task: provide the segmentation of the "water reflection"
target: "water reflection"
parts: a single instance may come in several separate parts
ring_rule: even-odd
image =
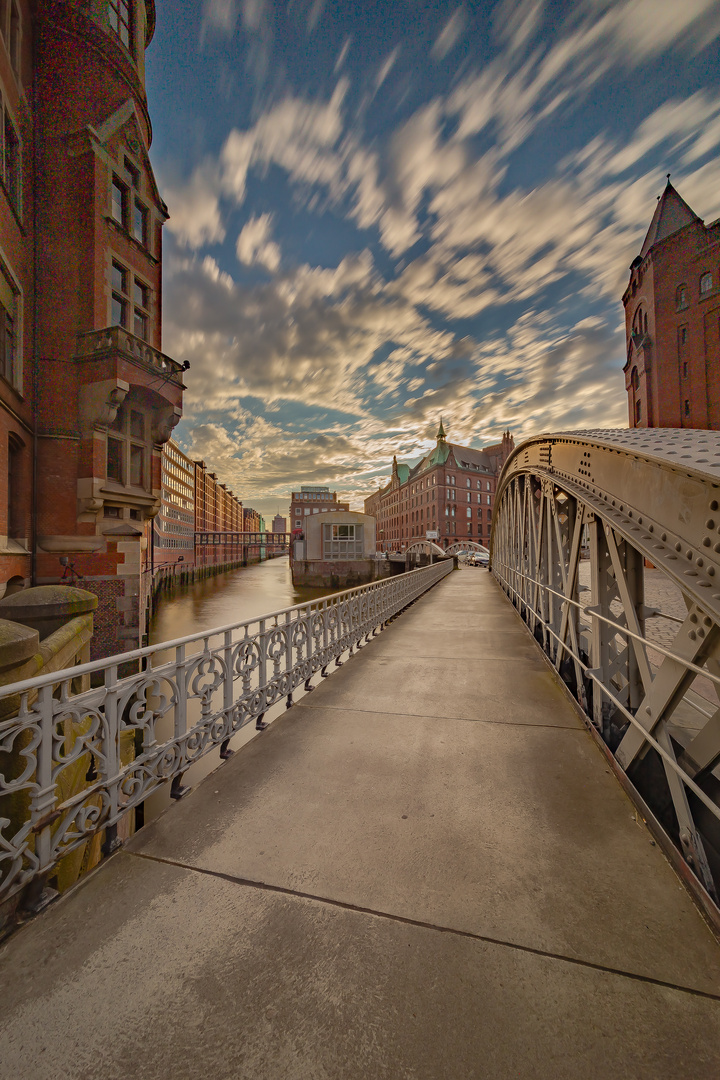
[[[172,593],[161,595],[149,629],[149,644],[154,645],[232,623],[238,623],[327,595],[336,590],[297,588],[293,587],[288,557],[281,557],[248,567],[235,570],[178,588]],[[218,747],[188,768],[183,778],[183,785],[193,786],[221,764]],[[144,823],[154,818],[170,805],[170,783],[166,784],[144,802]],[[231,748],[236,751],[256,735],[254,725],[249,725],[232,738]],[[157,725],[156,736],[161,741],[172,736],[172,718],[169,714]],[[265,714],[265,722],[272,721],[285,710],[282,700]],[[172,659],[173,649],[156,653],[155,663]],[[201,642],[187,647],[187,655],[200,650],[203,646]]]

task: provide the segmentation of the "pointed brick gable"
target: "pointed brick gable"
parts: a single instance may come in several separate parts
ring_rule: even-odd
[[[697,222],[702,223],[700,219],[678,193],[668,179],[665,190],[659,200],[649,228],[641,249],[640,255],[643,259],[653,246],[688,225]]]

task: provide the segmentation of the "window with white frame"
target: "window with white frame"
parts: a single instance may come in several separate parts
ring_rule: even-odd
[[[711,272],[705,272],[700,278],[700,294],[701,296],[711,291],[713,286],[713,277]]]
[[[323,559],[342,560],[355,560],[363,557],[363,526],[359,524],[323,524]]]

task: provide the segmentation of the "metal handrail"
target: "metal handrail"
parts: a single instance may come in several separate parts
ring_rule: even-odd
[[[500,563],[504,567],[523,580],[536,585],[580,610],[584,614],[596,618],[620,632],[671,659],[681,664],[689,670],[702,676],[720,687],[720,676],[716,676],[706,668],[702,668],[690,661],[679,656],[663,646],[631,631],[628,627],[618,623],[589,607],[584,606],[564,593],[560,592],[515,568],[511,568],[508,563]],[[503,577],[502,583],[507,584],[527,607],[527,602],[517,590],[511,585],[507,579]],[[539,613],[534,612],[535,618],[545,626],[550,626],[543,621]],[[566,651],[572,655],[569,645],[565,642],[562,647]],[[671,616],[660,616],[666,618],[675,618]],[[493,563],[494,570],[497,563]]]
[[[604,684],[591,667],[585,663],[579,655],[575,653],[567,642],[562,642],[562,649],[577,663],[584,673],[620,711],[628,721],[642,733],[643,737],[658,753],[711,813],[720,821],[720,807],[710,799],[688,774],[626,707]],[[665,654],[690,669],[712,678],[716,682],[720,682],[705,669],[701,669],[666,650],[662,650]],[[535,581],[518,571],[512,570],[517,574],[577,606],[581,605],[543,583]],[[647,645],[656,648],[654,644],[596,613],[592,611],[594,617],[600,618]],[[537,620],[550,635],[561,645],[560,636],[536,613]],[[521,594],[504,578],[498,578],[522,603],[527,604]]]
[[[324,677],[331,662],[341,667],[344,652],[351,656],[395,616],[454,569],[451,560],[259,616],[3,687],[0,700],[16,700],[16,715],[0,724],[0,751],[11,764],[0,775],[0,899],[12,895],[31,883],[44,882],[52,868],[65,856],[104,829],[106,853],[115,849],[118,822],[160,786],[171,781],[171,797],[183,796],[182,776],[189,766],[219,745],[222,757],[230,755],[229,739],[253,720],[260,731],[267,710],[285,699],[289,708],[296,689],[312,690],[311,680],[318,671]],[[59,785],[71,772],[87,781],[61,802]],[[104,685],[75,694],[76,680],[102,673]],[[9,797],[15,816],[3,811],[3,797]]]

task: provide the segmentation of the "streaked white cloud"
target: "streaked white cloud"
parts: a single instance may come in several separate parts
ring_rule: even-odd
[[[280,263],[281,253],[278,244],[271,239],[272,233],[272,214],[266,213],[248,220],[239,234],[236,246],[236,253],[239,260],[246,265],[250,266],[256,264],[262,265],[272,272],[276,271]]]
[[[239,11],[239,0],[204,0],[203,8],[202,33],[208,28],[229,37],[235,32]]]
[[[188,181],[183,184],[169,183],[163,186],[163,193],[170,215],[167,227],[183,245],[195,248],[222,241],[225,235],[220,205],[220,180],[218,168],[214,162],[207,160],[195,168]]]
[[[457,8],[444,25],[433,45],[431,55],[437,60],[443,60],[455,46],[460,38],[467,22],[467,16],[463,5]]]
[[[397,47],[382,61],[375,78],[375,92],[377,92],[382,85],[389,74],[395,63],[399,54],[400,49]]]

